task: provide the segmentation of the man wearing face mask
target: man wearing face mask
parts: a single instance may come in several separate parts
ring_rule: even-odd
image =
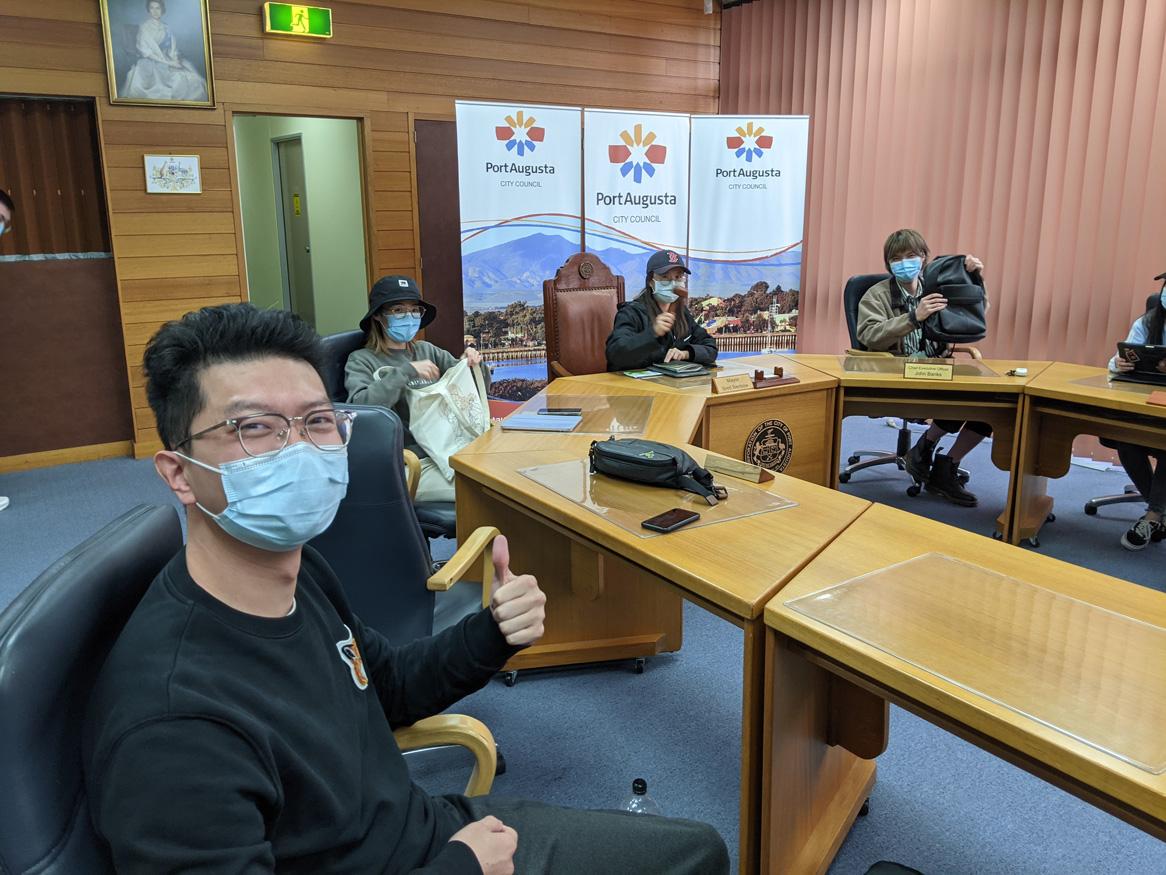
[[[687,277],[690,273],[682,257],[672,250],[662,250],[654,253],[648,260],[645,287],[637,298],[620,306],[616,314],[612,331],[606,342],[607,367],[609,371],[637,369],[664,362],[689,361],[704,365],[715,363],[718,352],[715,341],[687,309]]]
[[[10,195],[0,187],[0,238],[11,231],[13,216],[15,212],[15,205]],[[0,511],[4,510],[8,507],[10,502],[8,496],[0,496]]]
[[[933,314],[946,308],[946,301],[940,293],[923,295],[920,277],[931,253],[920,232],[904,228],[891,234],[884,243],[884,263],[892,277],[871,287],[860,300],[857,321],[857,337],[865,348],[872,351],[888,351],[897,355],[932,358],[951,356],[950,346],[924,338],[922,323]],[[946,420],[932,420],[927,431],[903,459],[906,470],[928,490],[962,506],[976,506],[978,499],[958,479],[959,466],[964,457],[993,431],[987,423]],[[936,444],[943,436],[959,432],[948,454],[934,454]],[[964,264],[969,273],[983,272],[983,263],[973,255],[966,255]]]
[[[491,605],[436,636],[395,647],[351,612],[341,584],[317,552],[302,545],[330,525],[349,482],[346,449],[353,421],[333,408],[320,377],[323,352],[315,331],[291,314],[237,304],[203,309],[164,326],[150,341],[144,357],[148,396],[165,449],[155,455],[155,467],[187,511],[187,544],[154,580],[116,641],[94,687],[86,717],[82,758],[93,826],[108,846],[117,872],[286,873],[362,872],[478,873],[618,871],[625,858],[635,872],[728,872],[724,844],[709,827],[684,821],[565,809],[518,800],[430,795],[413,783],[391,730],[440,712],[484,685],[508,659],[543,634],[545,596],[532,576],[511,573],[505,537],[495,540],[495,581]]]
[[[406,276],[385,276],[376,282],[370,292],[369,311],[359,324],[366,335],[366,346],[350,354],[345,368],[345,384],[349,402],[392,408],[405,426],[405,447],[415,453],[422,462],[415,502],[454,502],[454,485],[442,476],[441,471],[417,442],[409,428],[410,420],[405,391],[409,386],[436,381],[459,361],[453,355],[429,342],[415,339],[416,334],[436,318],[437,308],[423,299],[414,279]],[[475,347],[467,346],[463,356],[471,366],[482,365],[482,356]],[[487,387],[490,383],[489,369],[483,365],[482,371]]]

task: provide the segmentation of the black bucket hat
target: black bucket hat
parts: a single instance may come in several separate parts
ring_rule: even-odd
[[[404,275],[392,275],[379,278],[369,292],[369,310],[359,323],[360,329],[367,334],[370,329],[372,318],[385,305],[402,302],[417,301],[424,310],[419,327],[423,328],[432,322],[437,317],[437,308],[432,304],[422,299],[420,290],[412,278]]]

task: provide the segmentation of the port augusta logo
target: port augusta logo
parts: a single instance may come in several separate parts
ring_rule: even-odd
[[[755,159],[759,159],[773,146],[773,136],[764,134],[764,128],[760,126],[755,126],[753,122],[749,122],[744,127],[738,126],[736,130],[736,136],[730,136],[726,138],[726,147],[733,151],[736,157],[750,163]]]
[[[609,161],[620,166],[621,176],[625,178],[631,173],[634,183],[641,183],[645,177],[654,177],[657,168],[665,163],[667,152],[667,147],[656,142],[656,134],[651,131],[644,134],[642,124],[637,123],[630,134],[626,129],[619,134],[622,143],[608,146]]]
[[[545,128],[534,125],[536,120],[533,116],[525,116],[523,111],[519,110],[515,114],[506,116],[504,125],[496,126],[495,133],[497,140],[505,143],[506,150],[516,152],[518,156],[534,152],[537,144],[543,142],[545,135]]]

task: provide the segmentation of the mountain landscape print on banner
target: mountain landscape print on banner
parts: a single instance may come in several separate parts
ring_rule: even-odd
[[[462,274],[465,311],[503,309],[515,302],[542,305],[542,281],[554,276],[559,267],[572,255],[579,251],[579,245],[558,235],[538,233],[464,255],[462,261]]]

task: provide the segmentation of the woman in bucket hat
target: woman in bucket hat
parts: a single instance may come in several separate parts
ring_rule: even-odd
[[[427,341],[415,339],[416,334],[436,318],[437,308],[422,298],[419,288],[410,276],[393,275],[380,278],[370,291],[368,312],[359,323],[366,336],[366,346],[350,354],[345,367],[345,384],[349,402],[389,407],[398,415],[405,428],[404,445],[421,459],[421,473],[415,498],[417,502],[454,502],[454,488],[415,440],[409,428],[409,412],[404,390],[411,384],[434,382],[459,361],[452,354]],[[463,356],[472,367],[482,363],[480,352],[469,346]],[[489,369],[483,368],[483,375],[489,385]]]

